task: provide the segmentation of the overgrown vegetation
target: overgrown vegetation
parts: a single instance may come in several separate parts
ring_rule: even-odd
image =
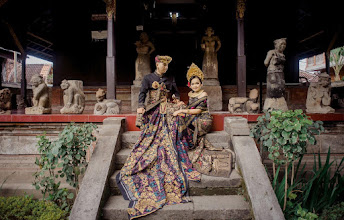
[[[78,193],[79,187],[79,176],[84,173],[87,165],[86,158],[86,151],[93,140],[94,142],[96,137],[92,136],[92,132],[97,126],[91,123],[79,125],[70,122],[59,135],[58,139],[55,141],[51,141],[44,135],[39,137],[38,145],[38,149],[41,156],[40,158],[36,158],[35,164],[40,167],[40,171],[35,173],[35,181],[33,184],[36,188],[36,189],[41,191],[43,195],[43,199],[54,202],[63,209],[70,212],[73,197],[74,199],[74,194],[69,192],[67,188],[60,188],[61,183],[60,178],[64,178],[69,185],[75,188],[76,193]]]
[[[301,165],[303,156],[306,152],[307,143],[313,144],[317,143],[314,135],[320,134],[324,129],[320,121],[314,122],[300,110],[290,111],[275,111],[267,112],[262,116],[258,118],[256,126],[251,131],[251,135],[263,146],[263,150],[268,151],[269,157],[273,162],[273,175],[272,185],[274,189],[279,203],[283,210],[286,219],[317,219],[319,214],[323,211],[344,200],[344,178],[341,174],[344,167],[344,158],[336,165],[334,161],[330,162],[330,157],[331,153],[329,148],[325,163],[321,162],[320,153],[314,157],[314,166],[311,172],[305,170],[306,164]],[[293,165],[298,160],[297,167]]]
[[[63,210],[56,205],[52,202],[48,201],[41,201],[35,200],[30,196],[17,196],[13,197],[0,197],[0,216],[2,220],[23,220],[21,219],[30,220],[62,220],[67,219],[68,213],[67,211]]]

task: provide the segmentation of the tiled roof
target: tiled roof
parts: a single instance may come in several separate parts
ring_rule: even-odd
[[[48,68],[48,66],[53,66],[50,64],[26,64],[26,77],[27,83],[30,83],[30,81],[33,75],[38,74],[39,74],[46,77],[49,73],[51,68]],[[5,66],[6,70],[6,76],[4,80],[6,82],[14,82],[14,64],[13,60],[8,59],[6,62]],[[17,83],[20,83],[21,81],[22,64],[18,62],[17,65]]]
[[[299,76],[299,77],[303,77],[307,79],[309,83],[310,82],[318,82],[318,74],[315,74],[304,71],[300,71]],[[304,82],[303,81],[301,81],[305,79],[300,79],[300,82]]]

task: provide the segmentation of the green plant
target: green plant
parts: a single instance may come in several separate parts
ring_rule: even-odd
[[[330,62],[334,64],[333,67],[335,74],[335,81],[340,81],[340,75],[339,75],[341,70],[344,65],[344,47],[341,47],[331,50],[330,55]]]
[[[54,147],[52,149],[52,154],[60,159],[62,163],[59,163],[58,167],[62,167],[62,171],[59,171],[61,177],[65,177],[67,183],[76,189],[77,194],[78,193],[79,187],[79,176],[84,173],[87,165],[86,158],[86,154],[88,147],[95,138],[92,134],[92,132],[96,127],[96,125],[89,123],[78,126],[73,123],[69,123],[59,135],[59,139],[55,143]]]
[[[41,170],[35,174],[35,181],[33,184],[37,190],[41,189],[44,199],[53,201],[64,209],[70,211],[71,201],[74,197],[74,193],[69,193],[66,188],[61,189],[59,188],[61,183],[57,178],[65,178],[67,183],[76,189],[76,193],[78,193],[79,187],[79,176],[84,173],[87,165],[86,158],[86,152],[89,146],[96,138],[92,136],[92,132],[97,126],[91,123],[87,124],[77,125],[74,122],[66,126],[62,132],[60,132],[57,140],[52,142],[44,135],[39,137],[38,145],[38,149],[42,157],[36,159],[35,163],[39,166]]]
[[[55,204],[49,201],[41,201],[35,200],[30,196],[18,196],[14,197],[0,197],[0,219],[5,220],[10,220],[14,219],[19,220],[23,219],[30,220],[62,220],[67,219],[68,212],[61,209]]]
[[[318,163],[314,154],[314,164],[312,172],[313,176],[309,180],[304,182],[302,188],[302,199],[299,201],[302,202],[302,206],[309,210],[313,210],[318,213],[322,211],[322,210],[331,206],[336,202],[344,201],[344,177],[342,174],[344,167],[344,158],[341,159],[340,163],[336,165],[334,171],[331,171],[331,167],[334,166],[334,161],[330,162],[330,147],[327,154],[326,160],[324,164],[321,163],[320,153],[318,153]]]
[[[41,170],[34,174],[35,180],[33,184],[37,190],[41,190],[44,200],[48,200],[54,202],[58,205],[63,209],[69,211],[71,202],[72,201],[68,201],[74,197],[73,193],[68,194],[68,190],[65,188],[61,189],[59,188],[61,183],[58,179],[58,175],[55,171],[58,163],[58,158],[53,155],[51,151],[54,144],[47,139],[45,135],[39,137],[38,146],[38,150],[42,157],[36,159],[35,164],[39,166]]]
[[[325,209],[321,215],[319,219],[322,220],[340,220],[344,219],[344,202],[341,202]]]
[[[250,135],[260,142],[260,143],[269,153],[269,157],[273,162],[273,171],[274,179],[276,176],[276,169],[275,164],[284,165],[285,169],[284,199],[283,210],[285,210],[287,205],[288,177],[288,164],[291,163],[291,185],[293,185],[294,177],[294,161],[300,158],[306,151],[307,143],[315,144],[316,140],[314,135],[320,134],[324,129],[321,121],[314,122],[300,109],[295,110],[281,111],[282,110],[265,111],[265,114],[257,118],[257,123],[251,130]]]

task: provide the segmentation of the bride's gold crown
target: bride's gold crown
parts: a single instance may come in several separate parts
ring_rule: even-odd
[[[204,76],[202,71],[201,70],[196,64],[192,63],[188,71],[187,72],[187,80],[190,82],[191,77],[196,76],[203,81]]]

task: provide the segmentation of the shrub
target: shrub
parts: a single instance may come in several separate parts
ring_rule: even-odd
[[[24,219],[29,220],[62,220],[67,219],[68,213],[60,208],[52,202],[48,201],[43,201],[35,200],[30,196],[16,196],[12,197],[0,197],[0,218],[3,220],[8,220],[13,219],[20,220]]]
[[[325,209],[319,219],[322,220],[340,220],[344,219],[344,202],[342,202]]]

